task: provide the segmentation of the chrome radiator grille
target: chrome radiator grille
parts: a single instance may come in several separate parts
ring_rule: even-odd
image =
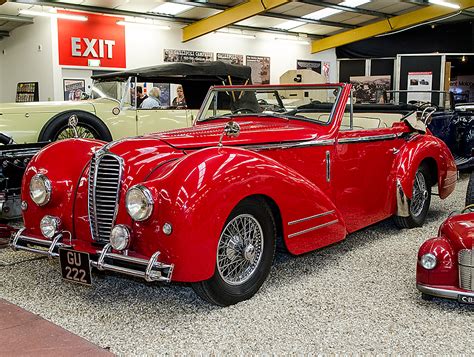
[[[115,221],[119,196],[122,172],[121,158],[111,154],[95,155],[91,161],[89,176],[88,203],[89,220],[93,239],[99,242],[108,242],[110,238],[110,234]]]
[[[474,290],[474,266],[473,255],[472,250],[464,249],[459,251],[458,255],[459,271],[460,288],[468,290]]]

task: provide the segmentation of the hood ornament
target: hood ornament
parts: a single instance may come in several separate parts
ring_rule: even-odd
[[[222,147],[223,146],[222,142],[224,137],[224,135],[230,138],[235,138],[239,136],[240,134],[240,125],[234,121],[230,121],[225,124],[224,129],[221,135],[219,140],[218,147]]]
[[[74,114],[70,116],[68,120],[68,125],[74,132],[74,138],[78,138],[79,136],[76,128],[78,124],[78,119],[77,115]]]

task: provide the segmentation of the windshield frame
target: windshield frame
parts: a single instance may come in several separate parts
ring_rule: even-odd
[[[135,83],[134,93],[136,98],[136,77],[129,76],[126,80],[124,79],[120,80],[118,79],[112,80],[114,79],[102,80],[93,80],[91,92],[95,92],[95,93],[99,94],[99,98],[92,98],[93,100],[102,99],[107,99],[111,100],[115,102],[119,105],[120,110],[127,109],[135,109],[135,106],[131,104],[126,106],[126,100],[127,96],[130,91],[132,82]],[[101,96],[100,95],[97,90],[93,90],[97,88],[97,84],[104,83],[114,83],[112,82],[120,83],[125,86],[120,99],[115,98],[107,96],[99,88],[99,92],[105,95]]]
[[[192,125],[202,122],[214,120],[218,120],[224,118],[230,118],[252,115],[258,116],[259,113],[247,114],[240,114],[220,115],[218,116],[205,118],[206,111],[210,109],[211,102],[215,96],[215,93],[223,93],[231,91],[248,91],[253,89],[267,92],[283,90],[299,89],[304,90],[313,90],[318,89],[337,90],[337,94],[335,99],[329,116],[329,120],[325,123],[308,118],[299,117],[288,115],[288,119],[300,120],[321,125],[329,125],[333,122],[336,109],[340,101],[344,86],[339,83],[327,83],[323,84],[289,84],[267,85],[246,85],[224,86],[211,86]],[[285,113],[275,113],[275,117],[285,116]],[[217,101],[214,101],[214,106],[217,106]],[[273,114],[268,113],[268,117]]]

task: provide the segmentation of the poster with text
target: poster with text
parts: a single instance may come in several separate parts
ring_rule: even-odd
[[[212,52],[194,51],[188,50],[164,49],[164,62],[175,62],[196,63],[209,62],[213,61],[214,57],[214,53]]]
[[[450,81],[450,86],[449,91],[454,94],[454,99],[455,103],[461,103],[474,102],[474,75],[465,75],[463,76],[457,76],[454,80]]]
[[[387,93],[390,89],[391,79],[391,75],[386,75],[382,76],[350,76],[350,82],[353,87],[353,94],[356,99],[356,102],[361,103],[387,103],[389,100]]]
[[[320,74],[321,74],[322,70],[322,63],[321,61],[301,60],[297,60],[297,69],[310,69]]]
[[[82,95],[85,91],[85,80],[79,79],[64,79],[63,81],[64,99],[66,101],[77,101],[81,100]]]
[[[407,100],[408,102],[412,101],[421,102],[431,102],[431,97],[432,83],[433,77],[432,72],[408,72],[408,83],[407,90],[408,88]]]
[[[235,54],[221,53],[217,53],[216,58],[217,61],[221,61],[226,63],[238,65],[243,65],[244,60],[243,55]]]
[[[252,73],[252,84],[270,84],[270,57],[256,56],[246,55],[246,65],[251,67]]]

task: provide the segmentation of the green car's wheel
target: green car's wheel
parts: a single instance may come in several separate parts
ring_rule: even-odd
[[[78,138],[86,138],[97,139],[105,141],[111,141],[112,137],[107,127],[102,121],[92,114],[87,112],[69,111],[57,115],[50,120],[44,127],[39,136],[39,141],[53,141],[72,138],[76,137],[76,133],[74,131],[68,124],[68,120],[73,115],[77,115],[78,121],[76,128]]]

